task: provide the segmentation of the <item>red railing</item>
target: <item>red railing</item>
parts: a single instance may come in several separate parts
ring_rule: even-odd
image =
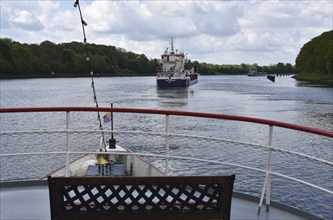
[[[275,126],[284,128],[306,132],[328,137],[333,138],[333,132],[331,131],[314,128],[300,125],[277,121],[257,118],[242,116],[238,116],[221,114],[194,112],[183,111],[167,110],[140,109],[136,108],[121,108],[99,107],[100,108],[92,107],[35,107],[31,108],[0,108],[0,113],[39,112],[67,112],[74,111],[107,112],[112,112],[135,113],[154,114],[169,115],[186,116],[206,118],[211,118],[229,120],[247,122],[259,124],[263,124],[271,126]]]
[[[139,109],[135,108],[118,108],[102,107],[98,108],[94,107],[35,107],[31,108],[0,108],[0,113],[51,112],[66,112],[66,130],[63,131],[66,133],[66,142],[67,150],[62,152],[54,152],[52,154],[66,154],[66,170],[69,174],[69,154],[95,154],[98,152],[88,152],[84,151],[72,152],[70,148],[69,138],[70,132],[76,132],[80,130],[68,130],[69,126],[69,116],[70,112],[110,112],[123,113],[146,114],[156,114],[166,116],[165,125],[165,133],[158,133],[158,135],[165,135],[165,155],[153,153],[128,153],[128,155],[137,155],[149,157],[165,158],[165,169],[164,171],[167,175],[169,171],[169,160],[190,160],[198,162],[221,164],[228,166],[232,166],[244,169],[265,173],[265,178],[261,194],[259,206],[260,208],[262,205],[266,194],[266,207],[269,207],[271,194],[271,175],[276,176],[291,180],[320,190],[331,195],[333,195],[331,190],[300,179],[277,172],[272,169],[272,151],[277,152],[287,153],[291,155],[312,160],[329,166],[333,166],[333,162],[330,160],[318,158],[310,155],[273,146],[273,126],[278,127],[295,130],[307,133],[310,133],[331,138],[333,138],[333,132],[331,131],[314,128],[305,126],[271,120],[240,116],[220,114],[182,111],[168,110]],[[226,161],[212,160],[205,158],[201,158],[170,154],[169,149],[169,138],[174,137],[180,137],[175,134],[169,132],[169,116],[179,116],[216,119],[237,121],[264,125],[268,125],[269,130],[268,145],[264,146],[254,145],[268,151],[266,169],[262,169],[255,166],[250,166],[246,164],[237,163]],[[6,157],[16,155],[31,155],[36,153],[21,154],[19,153],[11,153],[0,155],[1,156]],[[226,140],[229,142],[246,145],[250,145],[253,143],[247,143],[238,141]],[[16,131],[11,131],[7,133],[5,131],[3,135],[11,135]],[[43,152],[40,155],[46,154],[50,155],[52,152]],[[119,133],[124,132],[131,133],[126,131],[115,131]],[[214,139],[214,137],[209,137],[209,139]],[[220,138],[215,139],[220,141]]]

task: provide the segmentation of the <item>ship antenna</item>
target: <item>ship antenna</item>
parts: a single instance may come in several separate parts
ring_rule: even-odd
[[[171,52],[174,52],[174,40],[172,36],[171,39]]]
[[[84,47],[85,45],[86,55],[86,60],[88,64],[90,74],[91,78],[91,86],[93,91],[94,101],[96,105],[97,109],[99,107],[97,99],[93,74],[88,47],[86,35],[85,28],[87,25],[88,24],[84,21],[82,13],[80,6],[79,0],[76,0],[74,3],[74,7],[77,7],[79,11],[81,22],[84,40],[83,41]],[[106,151],[106,147],[104,131],[102,126],[101,115],[100,117],[100,113],[98,110],[98,114],[97,118],[99,123],[99,128],[101,132],[102,136],[102,149],[100,150]]]

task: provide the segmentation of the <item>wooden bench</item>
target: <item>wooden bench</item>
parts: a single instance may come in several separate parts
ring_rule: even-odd
[[[235,175],[229,176],[194,176],[160,177],[52,177],[48,177],[49,190],[51,213],[51,220],[77,220],[132,219],[200,219],[221,219],[226,220],[230,219],[231,200]]]

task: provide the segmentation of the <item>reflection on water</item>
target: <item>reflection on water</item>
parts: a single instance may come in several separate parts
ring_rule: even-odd
[[[320,87],[329,88],[333,88],[333,80],[325,81],[301,81],[297,80],[296,82],[296,86],[301,87]]]
[[[188,104],[188,99],[189,97],[193,97],[194,93],[194,89],[192,88],[187,87],[183,88],[158,88],[157,86],[156,90],[157,96],[160,98],[159,105],[162,108],[167,108],[165,109],[174,108],[182,108]]]
[[[157,94],[158,97],[163,98],[179,99],[180,98],[185,99],[183,98],[188,98],[190,93],[191,93],[192,96],[194,94],[194,90],[188,87],[182,88],[158,88],[157,86],[156,90]]]

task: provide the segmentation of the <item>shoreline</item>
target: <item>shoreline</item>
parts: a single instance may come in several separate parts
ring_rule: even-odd
[[[302,82],[311,84],[315,84],[326,85],[332,87],[333,87],[333,79],[329,79],[313,77],[313,75],[311,75],[303,77],[297,76],[295,75],[291,77],[299,82]]]
[[[31,76],[22,76],[4,77],[0,75],[0,80],[5,80],[26,79],[45,79],[72,78],[89,78],[92,76],[78,75],[57,75],[43,76],[39,75]],[[316,84],[325,85],[331,87],[333,87],[333,79],[328,79],[309,77],[302,77],[294,75],[290,77],[296,80],[296,81],[301,82],[312,84]],[[120,73],[116,74],[108,75],[100,74],[94,75],[94,78],[107,77],[152,77],[156,75],[152,74],[131,74],[133,73],[125,74]],[[233,75],[237,76],[242,75],[246,76],[246,74],[205,74],[205,76],[227,75],[231,76]]]

